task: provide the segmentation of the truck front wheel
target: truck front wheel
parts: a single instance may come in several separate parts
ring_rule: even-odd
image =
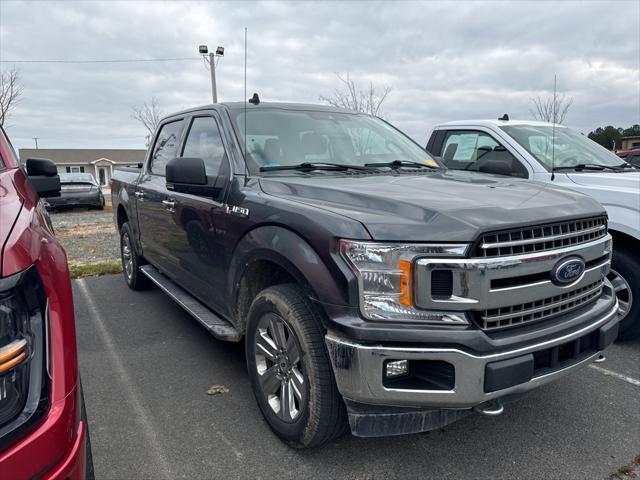
[[[631,251],[626,245],[614,245],[611,269],[608,277],[612,284],[619,302],[619,318],[620,316],[619,338],[628,340],[636,337],[640,335],[640,262],[636,253]]]
[[[141,257],[137,255],[133,241],[130,227],[127,221],[120,226],[120,237],[121,257],[123,272],[127,285],[133,290],[140,290],[148,287],[149,283],[148,279],[139,269],[141,261]]]
[[[319,446],[344,433],[347,427],[345,405],[337,389],[325,345],[320,314],[304,292],[297,285],[287,284],[269,287],[258,294],[252,303],[248,314],[246,337],[246,352],[249,375],[258,404],[267,422],[275,433],[293,447],[302,448]]]

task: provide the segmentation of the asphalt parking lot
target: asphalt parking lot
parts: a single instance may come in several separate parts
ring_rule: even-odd
[[[259,413],[248,381],[241,345],[218,342],[159,290],[130,292],[120,275],[74,280],[77,331],[81,369],[97,479],[238,478],[329,478],[364,479],[415,478],[575,478],[604,479],[640,454],[640,385],[632,381],[640,379],[640,341],[613,346],[600,370],[587,367],[559,382],[541,388],[519,402],[508,406],[503,415],[495,418],[472,415],[439,431],[402,437],[363,439],[348,435],[320,449],[299,452],[282,444],[271,432]],[[212,396],[206,392],[213,383],[227,386],[230,392]]]

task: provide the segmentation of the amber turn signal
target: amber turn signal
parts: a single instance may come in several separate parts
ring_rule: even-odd
[[[28,357],[28,348],[26,339],[19,339],[12,342],[5,346],[0,348],[0,374],[3,374],[19,364]]]

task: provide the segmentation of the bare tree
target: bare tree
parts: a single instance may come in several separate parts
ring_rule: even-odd
[[[549,122],[559,124],[563,124],[567,114],[573,102],[573,98],[571,97],[567,98],[564,94],[559,94],[555,91],[552,95],[544,96],[539,95],[531,99],[533,106],[530,112],[534,119],[541,121]]]
[[[15,69],[4,72],[0,72],[0,126],[4,126],[13,109],[19,101],[23,91],[23,88],[20,84],[20,75],[19,71]]]
[[[145,102],[140,106],[136,106],[132,107],[133,115],[131,116],[142,124],[148,132],[147,141],[148,144],[161,120],[164,116],[164,112],[160,110],[157,99],[156,97],[152,96],[150,102],[150,103]]]
[[[336,88],[331,96],[320,96],[319,99],[333,106],[366,113],[377,116],[382,116],[382,106],[387,97],[392,90],[392,87],[387,85],[381,87],[381,92],[379,93],[373,83],[369,81],[369,86],[362,90],[350,77],[348,72],[345,77],[338,73],[336,74],[342,85],[340,88]]]

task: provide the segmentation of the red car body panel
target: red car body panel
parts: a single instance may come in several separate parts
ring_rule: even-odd
[[[0,154],[4,169],[0,169],[0,277],[9,276],[35,265],[44,286],[48,302],[49,344],[49,361],[51,377],[51,404],[49,410],[38,423],[0,453],[0,476],[2,480],[22,479],[35,477],[50,479],[65,478],[75,479],[85,478],[85,462],[86,426],[80,418],[81,406],[74,312],[71,285],[65,252],[54,235],[39,197],[29,182],[3,132],[0,129]]]

